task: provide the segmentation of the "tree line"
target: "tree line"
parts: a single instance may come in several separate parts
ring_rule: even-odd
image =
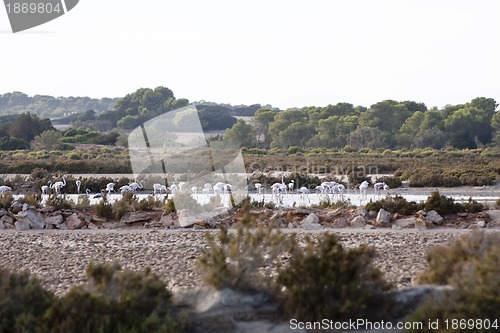
[[[435,107],[428,109],[425,104],[413,101],[402,101],[386,100],[373,104],[368,108],[347,103],[340,103],[323,107],[313,107],[295,108],[279,111],[268,108],[262,108],[256,111],[252,125],[240,120],[226,132],[226,140],[238,143],[244,147],[252,147],[290,149],[292,147],[308,148],[397,149],[429,148],[439,149],[450,147],[458,149],[479,148],[486,146],[500,146],[500,112],[497,112],[498,103],[492,98],[478,97],[465,104],[448,105],[440,109]]]
[[[105,97],[100,99],[85,97],[55,97],[47,95],[35,95],[31,97],[24,93],[20,92],[14,92],[10,93],[0,94],[0,115],[16,115],[29,112],[43,118],[56,118],[65,117],[71,114],[75,114],[84,112],[88,110],[94,110],[98,112],[102,112],[112,110],[118,99]]]

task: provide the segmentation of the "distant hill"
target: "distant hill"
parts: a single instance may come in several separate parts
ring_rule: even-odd
[[[106,111],[112,110],[119,98],[107,98],[95,99],[87,97],[55,97],[47,95],[38,95],[30,96],[21,92],[13,92],[0,95],[0,116],[5,115],[15,115],[26,112],[38,115],[41,118],[59,118],[66,117],[70,115],[83,113],[89,110],[93,110],[98,113]]]

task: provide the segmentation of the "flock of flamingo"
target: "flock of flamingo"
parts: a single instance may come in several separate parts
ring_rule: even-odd
[[[282,175],[281,182],[274,183],[270,186],[271,196],[271,200],[278,204],[283,204],[283,197],[288,194],[300,194],[301,200],[311,202],[309,196],[312,192],[308,187],[302,186],[295,191],[295,184],[294,180],[286,184]],[[320,201],[327,200],[338,201],[344,201],[344,193],[346,189],[344,185],[333,181],[325,181],[314,188],[315,193],[319,196]],[[115,190],[116,183],[111,182],[106,184],[106,188],[97,193],[92,195],[89,189],[85,189],[85,196],[95,198],[102,198],[105,194],[118,193],[122,194],[129,193],[135,193],[139,190],[144,188],[145,180],[140,181],[121,186],[118,190]],[[214,194],[219,195],[232,192],[232,187],[230,183],[218,182],[215,184],[205,183],[202,188],[195,186],[191,187],[190,192],[196,196],[200,193],[207,194]],[[152,195],[167,194],[174,194],[179,191],[185,191],[185,181],[178,184],[174,183],[168,187],[159,183],[152,184]],[[41,186],[41,191],[43,195],[47,195],[51,191],[56,194],[62,194],[62,190],[66,185],[67,174],[60,181],[53,182],[51,180],[48,185]],[[380,198],[385,191],[386,196],[389,186],[384,182],[378,182],[373,185],[375,193],[373,198]],[[363,181],[359,186],[359,194],[361,200],[367,200],[367,192],[369,185],[368,181]],[[266,192],[265,186],[260,183],[253,184],[257,194],[264,196]],[[11,187],[4,185],[0,187],[0,195],[12,190]],[[77,194],[80,195],[82,182],[76,179]]]

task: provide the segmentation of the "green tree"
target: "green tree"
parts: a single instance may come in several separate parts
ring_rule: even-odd
[[[452,113],[449,117],[445,119],[445,127],[446,133],[449,138],[449,143],[456,148],[475,148],[479,145],[491,142],[493,132],[493,128],[491,126],[491,118],[487,111],[469,106],[467,106]]]
[[[276,111],[269,108],[260,108],[255,112],[254,119],[256,123],[256,131],[259,136],[259,141],[261,135],[264,136],[264,145],[268,148],[272,140],[271,136],[269,132],[269,126],[274,120],[277,113]]]
[[[247,123],[241,119],[239,119],[236,124],[231,127],[232,128],[227,129],[224,138],[224,140],[229,142],[240,146],[249,148],[251,147],[255,147],[256,143],[256,136],[255,131],[252,126]]]
[[[379,102],[373,105],[365,112],[360,115],[360,126],[374,128],[378,129],[381,133],[387,145],[391,146],[395,144],[395,136],[399,131],[401,127],[404,123],[413,113],[406,108],[405,104],[390,100],[384,100],[386,101]]]
[[[354,131],[348,135],[347,140],[348,145],[357,148],[369,148],[371,149],[384,148],[387,146],[384,140],[382,132],[377,128],[368,127],[364,126],[360,126]]]
[[[50,119],[41,119],[36,115],[29,113],[24,113],[19,115],[15,121],[11,124],[8,130],[10,136],[27,141],[31,141],[38,135],[48,130],[55,130],[52,126]]]
[[[39,150],[53,150],[59,148],[60,144],[60,139],[62,138],[62,134],[58,131],[54,130],[49,130],[42,133],[36,137],[35,138],[32,143],[33,148]]]

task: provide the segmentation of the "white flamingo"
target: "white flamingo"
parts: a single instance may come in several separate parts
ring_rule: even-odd
[[[300,187],[298,191],[300,194],[301,199],[302,199],[303,201],[306,196],[310,204],[310,197],[309,199],[310,190],[306,187]]]
[[[119,188],[120,192],[122,195],[128,192],[132,192],[133,191],[131,187],[129,185],[125,185]]]
[[[113,183],[109,182],[111,183],[107,183],[106,186],[106,190],[109,195],[111,192],[115,192],[114,187],[117,184]]]
[[[41,188],[42,194],[48,194],[48,192],[51,188],[52,183],[53,182],[49,181],[49,185],[45,185],[41,186]]]
[[[342,184],[340,184],[336,183],[331,189],[331,190],[333,194],[333,200],[335,200],[335,196],[338,196],[338,200],[343,201],[344,197],[343,196],[345,190],[345,186]]]
[[[94,199],[99,198],[104,198],[106,191],[105,189],[101,189],[101,192],[94,195],[93,197]]]
[[[367,198],[367,189],[369,186],[369,185],[368,181],[364,180],[359,186],[361,199],[364,200],[368,199]]]
[[[8,186],[4,185],[3,185],[1,186],[0,187],[0,194],[4,194],[9,191],[12,191],[12,188]]]
[[[137,189],[142,189],[145,182],[144,180],[140,180],[142,181],[130,183],[128,186],[133,190],[131,191],[137,191]]]
[[[262,190],[263,186],[261,183],[256,183],[254,186],[255,188],[258,192],[258,194],[262,194]]]
[[[80,180],[76,180],[76,183],[75,181],[77,188],[77,194],[80,194],[81,181]]]
[[[375,195],[373,196],[381,198],[382,193],[381,195],[381,190],[384,190],[387,196],[387,192],[389,188],[389,186],[384,182],[378,182],[374,184]]]
[[[294,185],[294,180],[291,180],[290,184],[289,182],[288,185],[288,190],[291,192],[293,192],[295,184]]]
[[[62,177],[63,181],[58,181],[51,185],[50,189],[54,189],[57,194],[61,194],[61,189],[66,186],[66,178],[69,176],[65,175]]]
[[[185,184],[185,182],[180,182],[178,186],[179,190],[179,191],[183,191],[183,188]]]

